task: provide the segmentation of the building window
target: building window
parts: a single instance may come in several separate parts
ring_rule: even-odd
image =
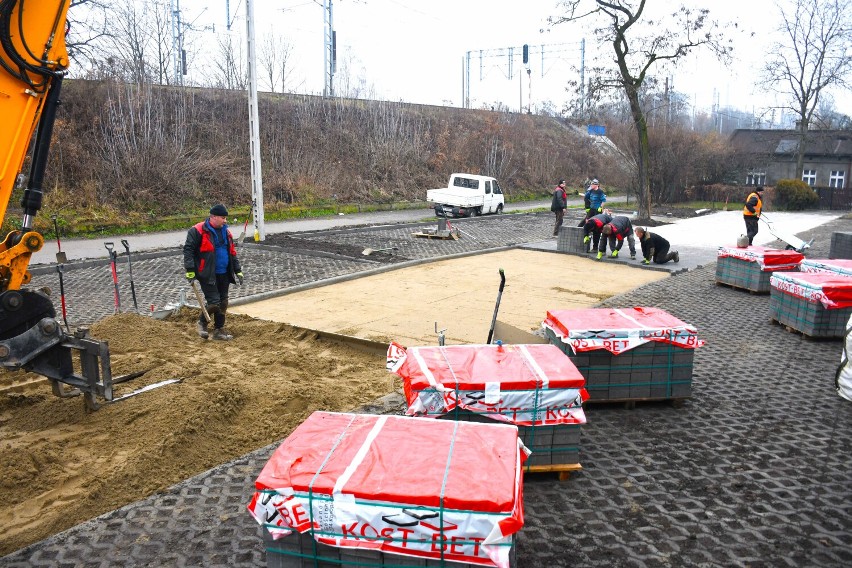
[[[802,176],[802,180],[810,186],[815,186],[816,182],[816,170],[804,169]]]
[[[746,185],[750,186],[765,185],[765,180],[766,176],[765,172],[749,172],[746,177]]]
[[[830,179],[829,183],[829,187],[834,188],[844,188],[845,176],[845,171],[831,171]]]

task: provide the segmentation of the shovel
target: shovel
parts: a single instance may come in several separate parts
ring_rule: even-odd
[[[389,247],[387,248],[382,248],[378,249],[366,248],[362,251],[362,255],[367,256],[368,256],[375,252],[379,252],[393,250],[398,250],[398,247]]]
[[[492,340],[500,303],[506,280],[503,268],[499,269],[500,280],[500,284],[495,307],[490,327],[486,344],[490,345]]]
[[[197,281],[193,279],[191,282],[192,287],[204,317],[208,324],[211,322],[211,318],[207,310],[204,298]]]

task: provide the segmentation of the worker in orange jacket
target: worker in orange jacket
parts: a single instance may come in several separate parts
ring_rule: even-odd
[[[752,245],[753,239],[759,231],[758,222],[760,216],[763,203],[762,198],[764,189],[763,186],[757,186],[752,193],[750,193],[745,202],[743,213],[749,245]]]

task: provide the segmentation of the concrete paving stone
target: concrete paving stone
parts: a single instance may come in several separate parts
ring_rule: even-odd
[[[810,340],[769,323],[769,298],[715,284],[715,263],[688,266],[686,248],[678,244],[682,260],[674,276],[604,301],[601,307],[656,306],[695,326],[706,345],[694,353],[691,397],[678,408],[666,402],[639,404],[632,411],[618,405],[589,406],[586,411],[589,421],[582,431],[582,470],[561,482],[553,474],[527,475],[524,488],[526,525],[517,538],[518,567],[609,566],[770,567],[786,566],[833,567],[852,565],[852,516],[849,474],[852,469],[852,405],[835,395],[832,378],[842,350],[840,341]],[[159,494],[107,514],[0,559],[2,566],[266,566],[261,529],[245,510],[255,478],[275,447],[271,445],[187,480]],[[302,233],[299,237],[373,248],[399,246],[391,266],[521,244],[555,248],[551,213],[465,219],[459,225],[471,237],[452,242],[410,238],[411,225]],[[234,302],[387,268],[387,264],[320,256],[249,245],[243,251],[246,285],[233,287]],[[89,266],[69,267],[65,282],[72,325],[88,324],[113,312],[113,289],[108,262],[92,261]],[[139,307],[171,303],[188,290],[178,250],[133,261]],[[829,233],[852,230],[852,219],[838,219],[798,235],[805,240],[816,237],[808,257],[828,258]],[[58,289],[56,271],[44,266],[34,273],[33,284]],[[122,307],[132,306],[128,281],[120,263]],[[400,412],[400,404],[374,405],[372,412]],[[715,260],[712,248],[694,253]]]

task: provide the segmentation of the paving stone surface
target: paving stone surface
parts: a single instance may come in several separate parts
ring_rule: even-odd
[[[769,297],[714,284],[714,264],[683,272],[603,302],[604,307],[656,306],[695,326],[706,343],[695,355],[692,398],[677,406],[667,402],[639,402],[631,410],[620,404],[589,405],[581,439],[581,470],[562,482],[552,474],[527,475],[524,485],[525,525],[518,538],[518,567],[831,567],[852,566],[852,404],[836,395],[833,378],[842,352],[841,341],[812,340],[770,322]],[[0,559],[0,565],[12,567],[200,566],[204,567],[266,566],[260,528],[244,509],[253,491],[253,481],[275,447],[271,445],[187,480],[159,494],[104,515]],[[463,226],[474,238],[452,242],[410,241],[410,228],[380,228],[355,237],[340,235],[361,247],[407,242],[402,257],[413,260],[547,239],[551,216],[530,214],[493,219],[483,218]],[[257,294],[375,268],[361,259],[347,260],[245,247],[247,283],[238,295]],[[110,267],[102,265],[70,271],[66,288],[71,298],[91,292],[99,296],[74,304],[74,318],[88,322],[113,311]],[[146,303],[165,304],[184,287],[179,257],[172,255],[133,262],[138,291]],[[800,237],[820,236],[808,257],[827,258],[831,231],[852,231],[852,219],[839,219]],[[364,410],[374,412],[399,412],[401,401],[390,397]],[[41,285],[52,285],[53,273],[35,276]]]

